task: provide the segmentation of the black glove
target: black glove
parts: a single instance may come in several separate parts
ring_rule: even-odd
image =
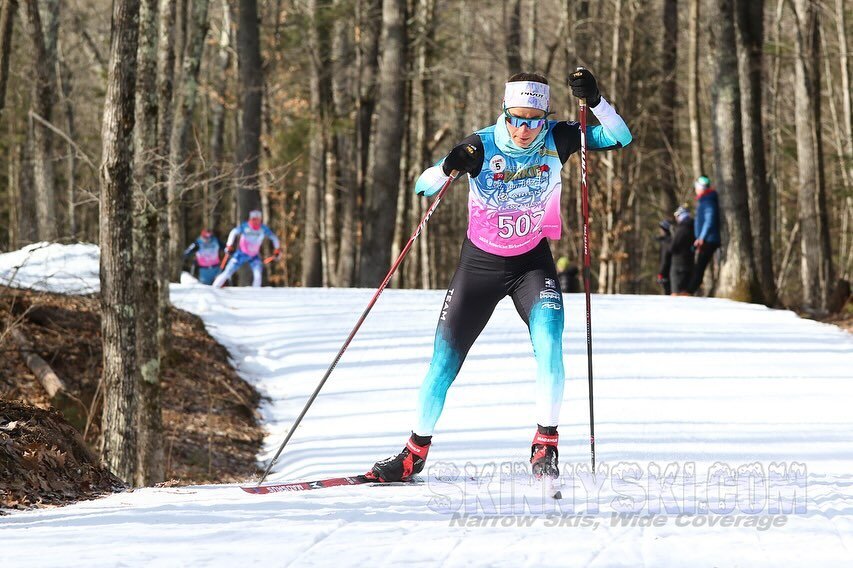
[[[443,166],[443,170],[446,175],[450,175],[453,170],[457,170],[461,173],[472,173],[481,165],[483,157],[479,153],[474,145],[465,143],[457,146],[453,148],[445,159]]]
[[[588,106],[593,107],[597,106],[600,101],[601,97],[596,80],[592,73],[586,69],[580,69],[570,74],[569,84],[574,96],[581,99],[585,99]]]

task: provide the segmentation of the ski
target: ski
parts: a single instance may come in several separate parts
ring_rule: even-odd
[[[407,485],[417,484],[417,480],[413,479],[408,481],[398,482],[383,482],[374,478],[369,478],[364,475],[358,475],[354,476],[338,477],[311,481],[280,483],[261,485],[239,486],[244,492],[255,494],[264,494],[282,492],[292,492],[313,490],[339,486],[370,484],[370,486],[384,486]]]

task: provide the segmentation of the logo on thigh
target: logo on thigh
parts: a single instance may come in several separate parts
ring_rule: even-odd
[[[455,289],[449,289],[447,293],[441,315],[440,320],[445,321],[452,299],[453,294]]]

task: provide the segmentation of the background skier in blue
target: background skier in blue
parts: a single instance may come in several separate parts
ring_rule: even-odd
[[[222,245],[218,238],[214,236],[210,230],[206,228],[200,232],[200,236],[184,251],[183,256],[184,260],[195,252],[195,261],[198,266],[198,279],[202,284],[211,285],[216,277],[220,272],[220,253]]]

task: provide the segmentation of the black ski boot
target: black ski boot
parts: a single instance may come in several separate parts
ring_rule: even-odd
[[[412,475],[419,473],[423,470],[431,441],[431,436],[419,436],[413,433],[404,448],[399,454],[377,462],[365,476],[384,482],[408,481]]]
[[[559,477],[558,458],[558,435],[556,426],[544,427],[540,425],[535,436],[532,444],[530,461],[532,465],[532,473],[537,478],[555,478]]]

